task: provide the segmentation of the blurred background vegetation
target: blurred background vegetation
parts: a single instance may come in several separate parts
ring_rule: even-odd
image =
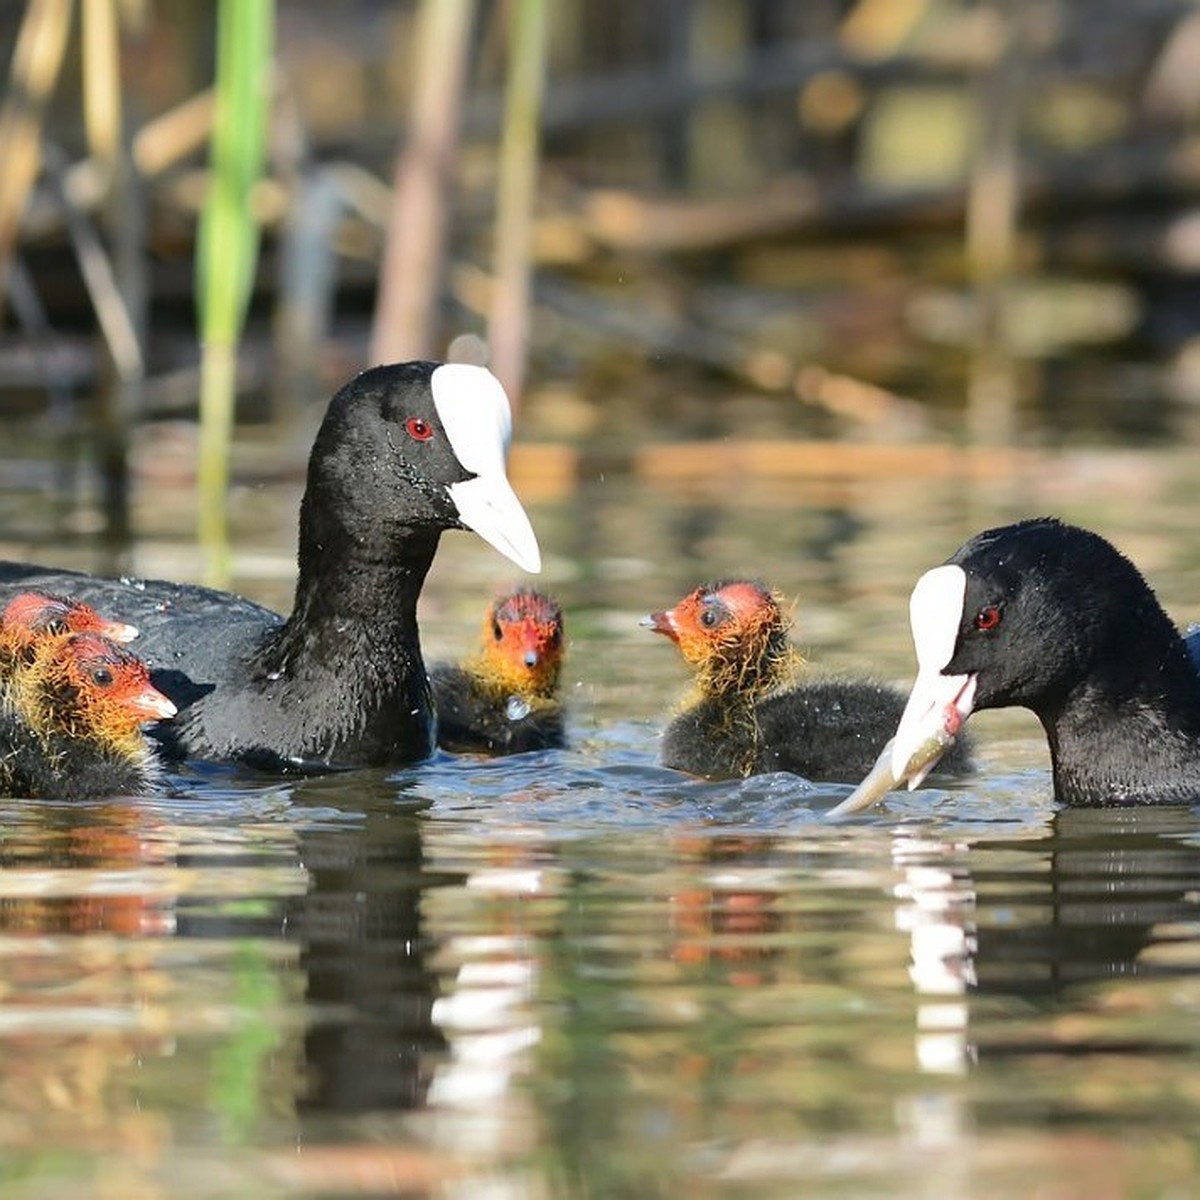
[[[322,399],[370,362],[419,357],[489,360],[520,405],[519,439],[544,446],[532,473],[569,482],[582,461],[619,466],[637,445],[723,438],[840,449],[843,462],[920,468],[921,459],[871,457],[867,444],[997,446],[1174,442],[1196,436],[1200,383],[1200,5],[1190,0],[423,0],[227,0],[230,9],[261,17],[233,131],[253,144],[254,104],[262,105],[264,141],[241,158],[233,208],[262,232],[232,234],[250,257],[244,300],[221,329],[237,346],[228,374],[237,400],[214,428],[267,423],[282,433],[273,446],[302,464]],[[220,166],[220,4],[187,0],[32,0],[0,6],[8,85],[0,118],[0,259],[4,304],[0,337],[0,467],[11,481],[49,471],[67,509],[92,488],[110,537],[128,538],[130,475],[194,472],[203,347],[217,335],[198,309],[197,233]],[[705,471],[684,455],[662,468]]]

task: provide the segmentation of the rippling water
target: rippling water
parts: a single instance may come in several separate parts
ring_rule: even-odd
[[[1178,619],[1200,617],[1200,483],[1185,454],[1064,457],[996,490],[945,479],[739,481],[737,488],[611,480],[532,506],[548,560],[546,582],[567,604],[572,748],[498,761],[443,756],[416,769],[279,782],[201,766],[173,778],[174,795],[86,806],[0,800],[0,1191],[6,1197],[537,1196],[1180,1196],[1194,1194],[1200,1097],[1200,809],[1059,812],[1051,801],[1045,745],[1024,714],[983,714],[973,722],[984,770],[966,783],[894,796],[874,814],[838,825],[823,816],[850,789],[774,774],[735,784],[701,783],[655,766],[656,735],[686,679],[669,645],[637,627],[637,618],[709,576],[752,571],[799,598],[797,642],[815,664],[902,680],[911,673],[905,607],[911,581],[976,528],[1026,512],[1056,511],[1104,531],[1136,557]],[[492,590],[513,581],[503,563],[468,537],[447,537],[422,605],[429,658],[465,651]],[[243,543],[244,589],[286,605],[287,551],[270,528]],[[168,552],[166,537],[138,548],[149,574]]]

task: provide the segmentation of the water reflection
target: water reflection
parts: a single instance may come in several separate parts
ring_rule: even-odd
[[[1135,1068],[1137,1106],[1148,1115],[1173,1094],[1179,1066],[1196,1046],[1197,972],[1200,825],[1190,810],[1055,812],[1031,801],[1025,816],[989,835],[978,812],[998,797],[951,791],[922,819],[910,797],[852,828],[822,825],[818,795],[792,791],[792,820],[769,808],[777,783],[716,804],[717,787],[674,779],[675,809],[655,831],[641,820],[636,799],[658,813],[669,778],[633,755],[621,768],[557,756],[558,779],[529,762],[528,782],[507,790],[523,766],[447,761],[395,778],[369,772],[208,799],[198,786],[199,812],[158,804],[10,808],[0,864],[4,1145],[56,1144],[78,1127],[96,1155],[138,1142],[147,1172],[179,1158],[185,1118],[201,1095],[214,1111],[213,1145],[294,1147],[287,1178],[336,1190],[365,1165],[329,1156],[336,1145],[364,1146],[372,1178],[406,1161],[432,1187],[445,1180],[553,1193],[672,1194],[707,1177],[753,1188],[828,1181],[829,1152],[884,1154],[895,1163],[894,1195],[925,1181],[958,1192],[1006,1173],[980,1154],[1013,1126],[1033,1132],[1049,1114],[1073,1126],[1127,1113],[1120,1062]],[[562,824],[571,784],[607,793],[588,810],[608,819]],[[280,1178],[282,1159],[240,1160],[239,1179]],[[848,1178],[870,1187],[885,1177],[859,1157]],[[775,832],[757,826],[747,794],[768,805]]]
[[[910,978],[919,999],[916,1015],[915,1053],[918,1066],[926,1072],[965,1073],[969,1060],[967,991],[976,984],[976,893],[964,843],[901,831],[893,840],[892,860],[902,877],[892,890],[896,900],[896,928],[909,934],[911,946]]]
[[[0,1035],[4,1048],[0,1081],[5,1192],[19,1180],[41,1180],[51,1196],[57,1192],[50,1180],[67,1169],[64,1147],[77,1162],[96,1156],[96,1186],[132,1195],[169,1150],[175,1119],[202,1104],[215,1142],[235,1145],[262,1135],[263,1123],[257,1096],[272,1068],[289,1057],[286,978],[295,970],[296,952],[284,942],[256,937],[191,939],[189,913],[275,906],[308,885],[293,855],[291,831],[248,824],[239,830],[202,830],[172,822],[153,802],[83,805],[5,803],[0,815],[5,834],[0,855]]]
[[[1069,810],[1055,814],[1045,841],[985,844],[977,849],[976,881],[980,894],[981,923],[978,953],[980,991],[1012,995],[1043,1008],[1065,1004],[1097,982],[1137,977],[1150,979],[1177,971],[1191,973],[1200,963],[1192,954],[1171,954],[1170,946],[1195,935],[1200,867],[1196,813],[1190,808],[1160,807],[1151,809]]]
[[[879,813],[834,827],[822,814],[847,792],[776,774],[724,785],[692,781],[656,766],[657,734],[685,681],[681,665],[636,626],[637,616],[708,576],[755,572],[799,599],[799,644],[818,665],[905,680],[913,667],[903,600],[919,568],[946,556],[970,523],[961,477],[930,482],[772,480],[592,484],[543,515],[553,587],[568,605],[571,748],[498,762],[446,757],[394,776],[370,771],[283,784],[196,768],[170,797],[94,806],[0,803],[0,1191],[16,1197],[97,1193],[134,1196],[440,1194],[672,1196],[709,1190],[751,1195],[1110,1195],[1191,1190],[1196,1103],[1190,1065],[1200,1047],[1200,819],[1190,810],[1059,812],[1052,807],[1044,743],[1033,724],[979,721],[982,774],[961,784],[890,797]],[[1176,471],[1154,464],[1032,476],[1026,500],[1118,532],[1181,619],[1194,615],[1200,584],[1194,465]],[[459,654],[495,582],[465,539],[447,539],[423,600],[423,633],[430,658]]]
[[[1192,808],[1069,810],[1054,813],[1043,831],[1028,830],[1021,839],[965,841],[900,831],[893,840],[892,858],[902,876],[895,888],[897,927],[910,935],[911,979],[917,996],[916,1059],[923,1072],[961,1074],[999,1059],[1157,1054],[1182,1050],[1190,1042],[1148,1016],[1155,1008],[1151,996],[1097,988],[1115,981],[1153,981],[1200,974],[1197,879],[1200,875],[1200,827]]]
[[[305,894],[290,899],[283,914],[282,934],[300,947],[299,967],[305,982],[304,999],[310,1016],[304,1038],[305,1082],[299,1104],[301,1112],[341,1114],[416,1108],[424,1103],[432,1072],[431,1060],[442,1053],[446,1044],[432,1018],[436,984],[427,964],[429,949],[421,924],[421,897],[447,880],[426,871],[418,806],[404,805],[402,791],[382,774],[356,772],[351,791],[339,777],[309,781],[291,793],[301,816],[305,807],[338,804],[345,820],[331,828],[309,828],[299,834],[298,854],[310,881]]]

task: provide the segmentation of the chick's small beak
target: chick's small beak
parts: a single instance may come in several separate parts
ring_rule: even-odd
[[[156,688],[147,682],[131,700],[131,709],[147,720],[168,719],[176,715],[177,709],[173,702]]]
[[[665,635],[678,644],[678,630],[674,620],[674,615],[671,610],[653,612],[645,616],[639,621],[640,627],[647,628],[654,632]]]

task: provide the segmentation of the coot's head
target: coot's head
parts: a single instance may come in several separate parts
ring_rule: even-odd
[[[137,637],[137,627],[121,622],[104,618],[92,607],[81,601],[56,594],[30,591],[21,593],[11,599],[0,616],[0,625],[17,636],[24,636],[31,640],[43,634],[78,632],[93,632],[101,634],[118,643],[130,642]]]
[[[564,634],[564,620],[561,607],[552,597],[534,589],[520,589],[498,599],[489,607],[484,620],[481,674],[507,694],[515,694],[528,698],[550,698],[556,690],[562,665]]]
[[[1187,662],[1181,639],[1137,569],[1107,541],[1091,532],[1044,517],[990,530],[969,539],[946,563],[925,573],[915,585],[909,606],[919,672],[894,741],[892,759],[895,778],[917,785],[936,759],[914,771],[912,763],[939,724],[951,732],[976,709],[1016,706],[1030,708],[1050,731],[1065,711],[1091,705],[1098,732],[1104,720],[1118,716],[1119,703],[1140,696],[1149,674],[1180,670]]]
[[[737,693],[748,696],[764,694],[782,682],[797,659],[788,637],[789,622],[775,594],[760,581],[739,579],[711,582],[695,589],[672,608],[648,615],[641,624],[670,638],[677,645],[686,662],[697,670],[697,688],[705,696]]]
[[[79,736],[99,736],[116,740],[132,734],[144,723],[175,716],[176,706],[151,684],[149,670],[139,658],[105,636],[95,633],[46,635],[38,640],[35,659],[19,673],[13,688],[13,702],[35,729]]]
[[[484,368],[472,365],[414,362],[370,368],[343,387],[330,402],[312,450],[302,514],[302,535],[316,544],[339,538],[385,554],[395,537],[414,530],[471,529],[527,571],[540,570],[540,551],[530,524],[505,475],[505,459],[511,434],[511,414],[507,398],[497,378]]]

